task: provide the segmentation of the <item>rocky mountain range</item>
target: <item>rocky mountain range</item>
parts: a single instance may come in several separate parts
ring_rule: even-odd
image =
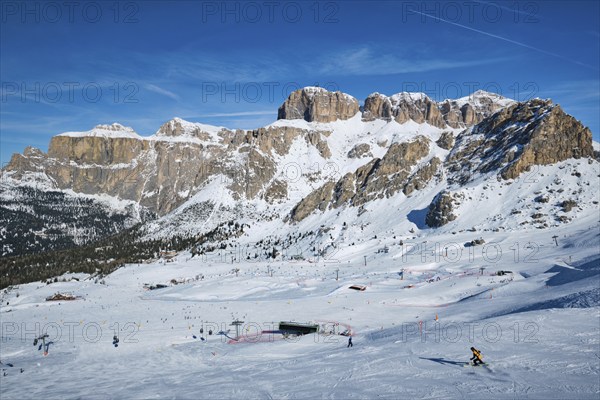
[[[322,215],[342,211],[364,226],[364,212],[385,213],[386,207],[395,210],[393,220],[411,230],[438,228],[448,224],[454,229],[462,229],[460,208],[469,202],[468,189],[492,184],[513,188],[529,174],[538,173],[543,165],[578,171],[580,182],[597,181],[598,163],[590,130],[549,100],[534,99],[524,102],[517,102],[492,93],[479,91],[463,98],[436,102],[423,93],[401,93],[389,96],[373,92],[361,104],[351,95],[308,86],[292,93],[278,110],[278,120],[262,129],[235,130],[176,119],[164,123],[152,136],[141,136],[132,129],[119,124],[99,125],[86,132],[66,132],[53,137],[46,152],[29,147],[21,154],[15,154],[2,172],[2,210],[14,216],[17,209],[29,218],[38,218],[36,206],[22,208],[24,193],[14,196],[16,188],[31,187],[47,192],[59,192],[68,197],[84,196],[91,202],[120,203],[117,213],[122,223],[73,241],[77,233],[68,222],[37,223],[35,231],[51,230],[56,237],[69,236],[71,245],[90,242],[140,222],[147,237],[192,236],[208,232],[227,220],[243,221],[257,230],[268,221],[277,221],[277,229],[297,230],[317,228]],[[2,256],[16,256],[25,250],[13,246],[16,235],[29,242],[29,252],[48,250],[47,243],[23,233],[9,233],[4,226]],[[574,194],[552,191],[554,202],[576,201],[580,208],[595,207],[595,193]],[[498,213],[498,229],[516,214],[504,209]],[[111,211],[96,215],[99,226],[111,220]],[[534,188],[514,195],[534,199]],[[410,199],[419,199],[419,210]]]

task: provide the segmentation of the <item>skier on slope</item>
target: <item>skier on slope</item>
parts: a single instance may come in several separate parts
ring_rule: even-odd
[[[353,337],[349,337],[348,339],[348,343],[347,347],[350,348],[348,347],[353,347],[352,338]]]
[[[484,364],[483,359],[482,361],[482,356],[481,352],[473,347],[471,347],[470,350],[472,351],[473,355],[474,356],[470,359],[473,363],[473,365]]]

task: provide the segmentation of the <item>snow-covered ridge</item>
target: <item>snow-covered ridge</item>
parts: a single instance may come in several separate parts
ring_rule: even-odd
[[[214,135],[223,130],[228,129],[222,126],[217,126],[183,120],[182,118],[176,117],[161,126],[153,136],[157,137],[160,136],[166,136],[175,132],[179,135],[186,136],[193,136],[199,132],[205,132]]]
[[[142,139],[142,136],[136,133],[133,128],[124,126],[116,122],[109,125],[97,125],[92,129],[88,131],[80,132],[65,132],[58,135],[58,136],[77,137],[93,137],[116,138],[127,138]]]
[[[116,122],[109,125],[100,124],[90,130],[77,132],[66,132],[56,135],[60,137],[72,137],[76,138],[89,137],[97,137],[110,139],[123,138],[158,141],[196,142],[200,143],[206,141],[215,142],[219,141],[218,133],[228,128],[220,126],[216,126],[194,122],[190,122],[176,117],[161,126],[153,135],[145,136],[139,135],[133,128],[124,126]]]
[[[391,100],[393,104],[402,101],[422,101],[429,98],[425,93],[419,92],[401,92],[390,96],[390,100]]]
[[[457,99],[447,99],[443,102],[454,102],[461,107],[466,104],[469,103],[476,106],[483,106],[487,103],[492,102],[498,104],[503,107],[506,107],[516,102],[515,100],[502,96],[498,94],[489,92],[483,90],[479,90],[471,94]]]
[[[508,106],[516,102],[516,101],[498,94],[482,90],[478,90],[468,95],[460,98],[454,99],[449,98],[439,102],[439,103],[450,102],[456,103],[460,106],[469,103],[473,105],[482,105],[490,101],[498,104],[504,107]],[[393,94],[389,96],[378,92],[373,92],[368,97],[388,98],[394,105],[400,102],[414,102],[427,100],[434,101],[426,93],[420,92],[401,92]]]
[[[321,87],[312,86],[308,86],[301,89],[307,95],[312,98],[314,95],[319,94],[332,93],[332,92],[326,89]],[[351,95],[346,93],[340,92],[348,102],[350,102],[358,100],[353,96]]]

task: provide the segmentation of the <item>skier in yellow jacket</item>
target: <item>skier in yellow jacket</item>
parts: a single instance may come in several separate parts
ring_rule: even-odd
[[[473,347],[470,348],[473,354],[473,357],[470,359],[473,363],[473,365],[484,364],[483,359],[482,361],[482,356],[481,352]]]

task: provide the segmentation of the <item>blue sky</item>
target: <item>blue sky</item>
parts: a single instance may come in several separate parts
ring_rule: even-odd
[[[0,3],[0,161],[4,166],[11,154],[31,145],[46,150],[51,136],[66,131],[87,130],[100,123],[121,122],[145,136],[154,133],[161,124],[175,116],[194,121],[236,128],[256,128],[276,120],[277,109],[290,91],[302,86],[317,85],[350,93],[361,101],[373,91],[389,94],[405,91],[421,91],[438,100],[465,96],[475,89],[487,89],[521,101],[534,97],[551,98],[592,130],[596,141],[600,136],[600,42],[599,1],[512,1],[502,2],[465,1],[449,2],[399,1],[259,1],[255,2],[187,1],[4,2]]]

